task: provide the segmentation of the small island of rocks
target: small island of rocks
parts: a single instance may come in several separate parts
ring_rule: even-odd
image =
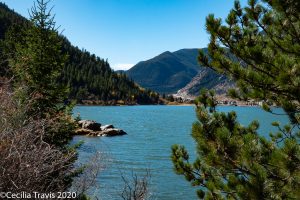
[[[109,137],[114,136],[118,136],[127,134],[126,132],[120,129],[116,129],[113,125],[102,125],[99,123],[93,120],[82,120],[78,121],[78,129],[75,131],[76,135],[96,136],[107,136]]]

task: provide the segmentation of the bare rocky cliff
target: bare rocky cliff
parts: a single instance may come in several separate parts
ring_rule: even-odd
[[[193,99],[198,95],[199,95],[200,90],[205,88],[214,90],[216,93],[216,95],[224,95],[227,93],[228,89],[235,87],[235,85],[232,81],[228,80],[225,75],[220,75],[210,69],[204,68],[200,70],[200,71],[186,86],[179,90],[178,91],[174,96],[183,98],[184,99]]]

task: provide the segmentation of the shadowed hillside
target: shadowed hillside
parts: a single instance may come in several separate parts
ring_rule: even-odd
[[[158,95],[152,91],[143,89],[124,74],[116,74],[110,67],[108,61],[86,51],[74,46],[63,36],[61,36],[62,44],[62,51],[68,55],[68,59],[58,81],[62,84],[67,84],[70,89],[70,99],[76,99],[80,103],[89,102],[87,103],[106,104],[114,104],[118,103],[125,104],[154,104],[158,102]],[[0,76],[11,76],[7,60],[10,59],[14,59],[15,47],[17,43],[22,45],[22,41],[24,37],[24,30],[31,25],[28,20],[7,7],[4,3],[0,3],[0,39],[1,43],[0,48],[0,57],[1,61],[0,66]]]

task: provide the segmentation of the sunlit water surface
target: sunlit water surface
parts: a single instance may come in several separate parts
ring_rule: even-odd
[[[128,177],[133,173],[144,174],[146,169],[150,169],[151,175],[150,189],[153,199],[164,200],[185,200],[196,199],[195,188],[191,187],[189,182],[185,181],[184,177],[176,175],[173,170],[172,163],[170,159],[172,144],[180,144],[186,146],[192,156],[195,155],[195,144],[191,136],[191,128],[196,119],[194,106],[77,106],[74,110],[75,117],[79,112],[82,119],[88,119],[95,120],[103,124],[112,124],[117,128],[123,129],[128,135],[113,137],[94,137],[76,136],[72,142],[85,141],[79,151],[79,162],[84,162],[97,151],[99,151],[105,154],[105,170],[101,172],[97,180],[98,184],[96,189],[92,193],[103,200],[113,200],[122,199],[120,195],[123,189],[124,184],[122,180],[121,175]],[[217,109],[224,112],[236,111],[240,122],[245,126],[255,119],[261,121],[259,132],[264,135],[269,136],[270,130],[277,130],[269,124],[274,121],[279,121],[283,124],[288,122],[287,117],[283,116],[276,116],[266,112],[257,107],[236,107],[224,106]],[[283,112],[279,109],[275,109],[276,112]]]

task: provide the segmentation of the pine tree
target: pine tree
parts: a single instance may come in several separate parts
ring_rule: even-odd
[[[256,133],[260,122],[254,121],[246,128],[239,123],[235,112],[226,113],[216,112],[216,102],[213,92],[203,91],[196,101],[197,122],[193,125],[192,134],[197,146],[197,158],[192,164],[189,160],[189,155],[183,146],[176,145],[172,146],[172,159],[176,173],[183,175],[194,186],[200,187],[197,192],[199,199],[300,199],[300,148],[299,144],[300,134],[299,128],[300,124],[300,53],[300,3],[296,0],[285,1],[281,0],[250,0],[246,8],[241,8],[240,3],[236,1],[226,20],[226,24],[210,15],[206,19],[207,30],[210,35],[209,53],[207,57],[203,52],[199,52],[199,60],[200,64],[225,74],[237,82],[238,88],[229,92],[231,96],[242,100],[253,99],[264,101],[263,108],[267,111],[273,113],[271,105],[275,104],[283,108],[290,120],[289,124],[283,126],[276,122],[271,125],[278,127],[278,132],[270,134],[270,140]]]
[[[63,54],[61,50],[62,46],[62,42],[59,37],[55,23],[54,18],[47,9],[48,1],[38,0],[36,5],[30,11],[31,26],[24,30],[23,40],[16,44],[16,54],[10,61],[13,72],[16,76],[17,87],[21,88],[22,93],[20,97],[31,99],[32,108],[31,112],[32,115],[52,112],[58,111],[56,109],[59,103],[62,103],[67,97],[67,90],[66,86],[57,83],[57,81],[62,71],[67,58],[66,54]]]
[[[8,87],[11,94],[6,97],[11,103],[7,105],[15,111],[11,113],[4,113],[3,123],[0,136],[6,136],[6,140],[10,142],[2,146],[4,155],[8,152],[6,159],[13,164],[11,166],[3,165],[1,174],[7,174],[8,180],[1,180],[3,191],[20,192],[26,191],[33,192],[50,192],[67,191],[70,187],[74,177],[81,173],[82,169],[74,169],[74,163],[77,158],[76,147],[72,147],[69,143],[75,130],[75,123],[71,116],[72,105],[64,100],[67,98],[67,88],[57,82],[65,63],[67,56],[61,52],[62,45],[54,20],[47,8],[49,1],[37,0],[31,11],[31,23],[23,29],[17,37],[10,36],[12,40],[7,40],[13,44],[7,46],[16,52],[9,55],[9,64],[13,77],[10,79],[14,81],[14,88]],[[19,141],[20,146],[14,141]]]

